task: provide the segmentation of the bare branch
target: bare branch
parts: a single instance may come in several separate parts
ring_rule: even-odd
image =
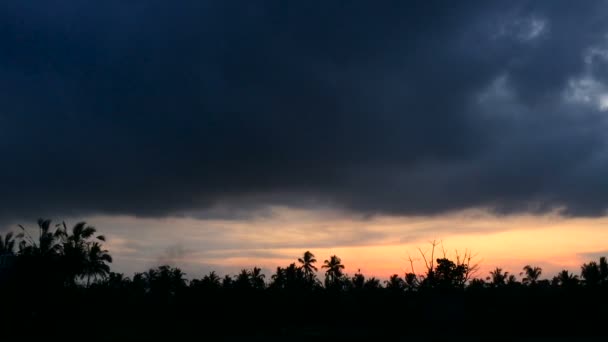
[[[432,270],[432,265],[431,263],[430,267],[426,257],[426,251],[424,252],[420,249],[422,248],[418,248],[419,252],[420,252],[424,262],[427,269],[427,270],[430,269]]]

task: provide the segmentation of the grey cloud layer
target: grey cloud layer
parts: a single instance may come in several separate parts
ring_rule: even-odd
[[[562,206],[572,215],[598,215],[606,211],[608,196],[606,133],[608,109],[608,27],[604,2],[590,0],[578,5],[569,1],[445,2],[360,1],[342,2],[224,1],[142,2],[107,1],[102,4],[68,0],[35,5],[17,0],[0,4],[0,104],[0,219],[9,220],[46,215],[129,214],[148,216],[178,215],[217,206],[251,208],[273,203],[306,206],[327,204],[365,214],[431,214],[472,207],[489,207],[499,211],[543,211]]]

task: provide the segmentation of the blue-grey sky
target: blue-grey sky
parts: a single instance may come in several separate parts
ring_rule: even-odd
[[[221,219],[246,221],[280,207],[308,210],[336,210],[351,218],[433,216],[474,209],[509,215],[541,215],[558,210],[569,217],[601,217],[608,207],[608,3],[604,1],[192,1],[150,1],[5,0],[0,5],[0,223],[33,222],[36,217],[115,217]]]

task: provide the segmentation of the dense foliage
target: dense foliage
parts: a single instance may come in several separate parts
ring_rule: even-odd
[[[103,249],[104,235],[96,235],[96,229],[82,222],[69,229],[65,223],[53,226],[49,220],[38,220],[38,234],[32,234],[22,226],[19,235],[10,232],[0,237],[0,289],[2,293],[2,322],[11,327],[4,336],[14,335],[25,338],[59,337],[65,340],[113,340],[172,339],[196,336],[200,338],[236,340],[243,336],[265,339],[333,337],[337,338],[395,336],[404,340],[417,335],[435,338],[475,335],[486,336],[521,336],[523,330],[528,335],[608,335],[603,325],[608,315],[608,263],[605,257],[583,264],[579,276],[564,270],[549,279],[543,278],[542,268],[526,265],[518,277],[499,268],[494,269],[487,277],[473,277],[476,266],[471,264],[470,254],[452,259],[423,254],[426,266],[424,274],[407,273],[402,276],[395,274],[385,282],[358,272],[351,276],[345,273],[343,261],[336,254],[320,263],[309,250],[287,267],[278,267],[268,279],[259,268],[243,269],[238,275],[221,277],[212,272],[199,279],[188,280],[179,268],[163,265],[135,275],[131,278],[110,270],[111,256]],[[323,272],[322,280],[316,273]]]

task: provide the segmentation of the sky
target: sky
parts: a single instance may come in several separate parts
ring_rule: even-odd
[[[268,273],[311,250],[321,262],[334,253],[342,258],[350,275],[357,270],[383,278],[409,270],[409,258],[418,259],[432,240],[442,241],[447,254],[472,250],[481,264],[480,277],[497,265],[517,274],[525,264],[541,265],[549,275],[565,267],[577,273],[580,264],[608,252],[608,153],[608,3],[604,1],[330,1],[142,1],[7,0],[0,3],[0,231],[13,229],[20,223],[32,228],[39,216],[73,224],[83,219],[108,236],[107,247],[115,258],[114,269],[128,274],[164,263],[180,266],[193,278],[214,269],[229,275],[258,264]]]

